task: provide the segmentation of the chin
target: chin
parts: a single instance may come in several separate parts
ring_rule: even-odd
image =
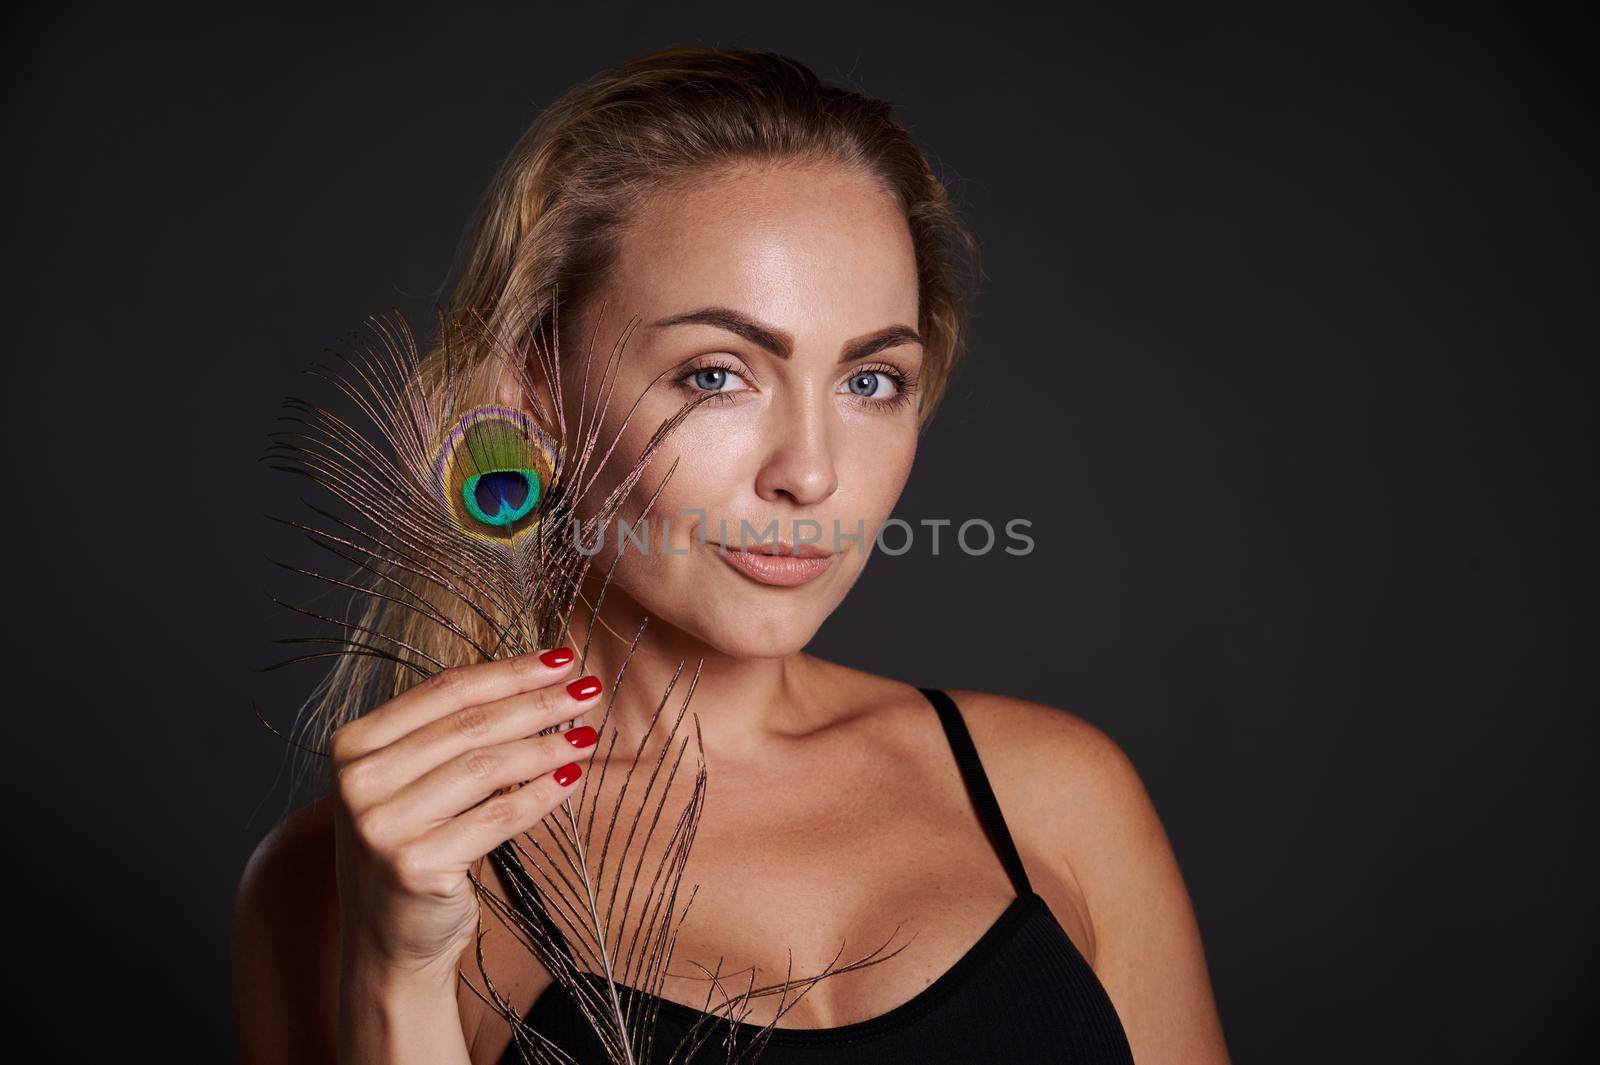
[[[706,613],[697,612],[677,627],[719,653],[735,658],[770,658],[787,656],[804,650],[820,627],[824,617],[822,609],[805,609],[802,605],[789,602],[751,602],[747,597],[719,597]],[[662,620],[671,620],[663,613]]]
[[[659,623],[663,623],[718,654],[744,659],[783,657],[805,650],[826,617],[828,603],[798,601],[789,595],[765,593],[746,594],[710,593],[701,584],[696,591],[686,590],[682,596],[656,594],[638,604]]]
[[[743,659],[784,657],[801,652],[811,641],[819,626],[809,626],[802,630],[788,620],[769,626],[732,625],[725,633],[718,633],[718,638],[706,642],[728,657]]]
[[[650,574],[634,571],[617,577],[641,609],[718,653],[744,659],[785,657],[804,650],[843,595],[838,589],[819,582],[802,588],[765,587],[728,571],[720,561],[713,567],[688,566],[674,570],[659,569]]]

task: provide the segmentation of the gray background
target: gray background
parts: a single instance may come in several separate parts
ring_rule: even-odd
[[[1563,1056],[1589,1004],[1584,977],[1595,936],[1586,775],[1593,703],[1578,673],[1580,420],[1593,404],[1576,367],[1593,350],[1591,144],[1577,27],[1519,9],[1256,11],[1143,7],[1025,19],[1000,12],[749,4],[645,9],[519,5],[260,13],[97,8],[10,16],[8,457],[11,482],[4,837],[10,878],[24,889],[8,979],[26,1025],[68,1060],[147,1040],[188,1061],[232,1056],[228,952],[233,891],[243,862],[284,802],[275,785],[281,750],[250,709],[286,724],[314,672],[253,673],[281,653],[269,640],[304,631],[265,597],[286,587],[266,557],[311,558],[261,513],[297,514],[301,487],[255,463],[298,371],[374,311],[428,315],[469,212],[495,166],[539,107],[591,72],[668,43],[746,45],[788,52],[828,77],[889,98],[950,176],[988,255],[974,354],[933,423],[899,514],[1032,519],[1035,554],[880,558],[815,642],[817,653],[923,685],[999,690],[1068,708],[1105,728],[1134,758],[1164,818],[1195,899],[1229,1043],[1239,1061],[1542,1061]]]

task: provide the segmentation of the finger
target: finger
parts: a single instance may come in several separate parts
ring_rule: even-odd
[[[407,784],[374,810],[363,829],[381,842],[416,838],[480,803],[498,791],[548,774],[568,763],[588,759],[596,747],[597,732],[590,726],[567,732],[528,737],[492,746],[468,750]]]
[[[570,647],[557,649],[446,669],[424,680],[360,718],[341,728],[335,736],[334,765],[336,770],[371,751],[384,747],[427,723],[466,706],[494,701],[517,693],[551,684],[571,673],[576,658]]]
[[[546,773],[515,790],[497,795],[440,825],[416,840],[416,845],[424,848],[440,862],[464,869],[502,843],[532,828],[571,795],[583,770],[575,761],[558,768],[565,774]]]
[[[382,802],[421,776],[468,752],[520,739],[579,717],[601,692],[599,678],[587,675],[565,684],[554,684],[487,703],[469,705],[430,722],[386,746],[370,752],[343,768],[340,781],[354,808],[361,809]]]

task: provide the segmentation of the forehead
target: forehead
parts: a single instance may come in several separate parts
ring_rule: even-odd
[[[792,333],[802,348],[808,339],[830,344],[894,323],[917,328],[917,271],[909,229],[893,197],[870,178],[838,165],[739,166],[689,187],[661,191],[645,202],[620,240],[609,288],[628,313],[652,318],[714,305],[732,307]]]

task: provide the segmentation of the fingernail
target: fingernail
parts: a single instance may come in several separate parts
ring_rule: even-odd
[[[539,656],[541,663],[552,668],[560,667],[571,662],[575,656],[571,648],[562,647],[546,651]]]
[[[576,748],[586,748],[596,743],[598,735],[596,729],[590,726],[581,726],[562,733],[569,743]]]
[[[575,763],[569,763],[555,771],[553,775],[558,785],[563,786],[569,785],[578,779],[581,774],[580,767]]]
[[[576,699],[586,699],[591,698],[599,694],[601,690],[601,683],[597,677],[589,675],[569,683],[566,687],[570,695]]]

